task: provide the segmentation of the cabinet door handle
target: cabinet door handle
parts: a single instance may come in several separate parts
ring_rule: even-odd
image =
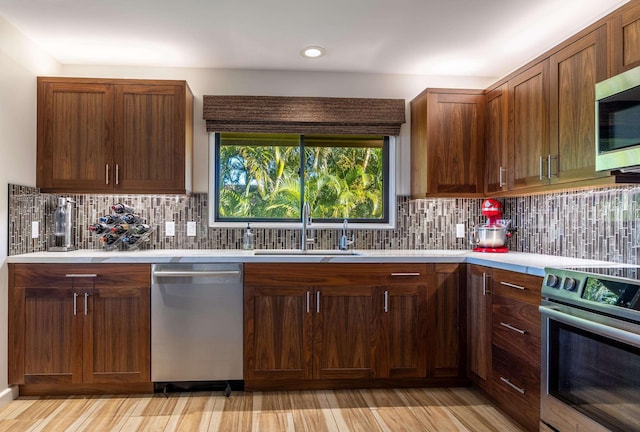
[[[316,313],[319,314],[320,312],[320,291],[316,291]]]
[[[109,164],[106,164],[105,169],[105,184],[108,185],[109,183]]]
[[[543,156],[540,156],[539,159],[539,178],[541,182],[543,179]]]
[[[503,171],[506,171],[506,169],[501,166],[500,165],[499,172],[499,188],[501,188],[504,186],[503,175]]]
[[[307,291],[306,294],[306,313],[309,313],[310,311],[310,291]]]
[[[518,328],[506,323],[502,322],[501,321],[500,325],[511,330],[523,335],[526,334],[526,331]]]
[[[119,164],[116,164],[115,167],[115,184],[118,185],[119,183]]]
[[[549,179],[551,179],[551,165],[552,155],[550,154],[548,154],[547,162],[547,166],[548,170],[547,177]]]
[[[88,313],[88,297],[89,295],[86,291],[84,294],[84,315],[87,315]]]
[[[70,278],[95,278],[99,275],[95,274],[65,274],[65,277]]]
[[[421,273],[417,272],[401,272],[397,273],[391,273],[390,276],[393,277],[414,277],[421,276]]]
[[[78,295],[77,293],[73,293],[73,314],[74,316],[77,315],[77,299]]]
[[[483,272],[482,279],[483,292],[483,296],[485,296],[489,293],[491,292],[491,291],[487,289],[487,279],[489,279],[489,278],[488,274]]]
[[[517,386],[510,382],[511,381],[507,378],[500,376],[500,380],[509,386],[513,389],[520,393],[524,395],[526,391],[526,390]]]
[[[522,290],[526,290],[526,287],[502,281],[500,283],[505,286],[516,289]]]
[[[388,312],[388,290],[385,290],[384,293],[384,311],[385,313]]]

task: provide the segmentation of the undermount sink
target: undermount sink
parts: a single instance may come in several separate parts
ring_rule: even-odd
[[[349,256],[362,255],[354,250],[321,250],[315,249],[311,250],[289,249],[259,249],[254,251],[254,255],[292,255],[335,256]]]

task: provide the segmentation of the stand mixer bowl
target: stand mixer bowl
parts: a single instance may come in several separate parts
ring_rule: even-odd
[[[475,226],[471,236],[470,241],[473,246],[485,248],[499,248],[505,245],[507,237],[507,225],[500,225],[488,226],[484,225],[482,226]]]

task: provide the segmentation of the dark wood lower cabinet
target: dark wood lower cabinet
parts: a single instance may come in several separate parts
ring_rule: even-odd
[[[42,264],[34,265],[10,264],[9,272],[9,384],[20,385],[21,394],[95,393],[112,392],[152,392],[150,377],[150,265],[56,265]]]
[[[270,264],[246,263],[245,268],[245,388],[249,390],[323,388],[346,388],[388,386],[458,385],[466,381],[463,371],[460,311],[458,307],[460,298],[458,265],[410,264]]]
[[[469,378],[489,395],[499,407],[521,424],[526,430],[537,431],[539,427],[540,410],[541,319],[538,310],[542,277],[473,265],[469,265],[467,292],[468,297],[469,349]]]

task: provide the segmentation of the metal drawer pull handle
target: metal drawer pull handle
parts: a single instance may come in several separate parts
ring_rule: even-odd
[[[421,276],[421,273],[417,272],[413,273],[409,272],[407,273],[391,273],[390,277],[398,277],[417,276]]]
[[[523,335],[526,334],[526,331],[525,331],[503,322],[501,322],[500,325],[516,332]]]
[[[78,295],[77,293],[73,293],[73,314],[74,316],[77,315],[77,299]]]
[[[118,185],[119,183],[119,166],[120,165],[116,164],[116,168],[115,173],[116,173],[115,184]]]
[[[89,294],[85,292],[84,295],[84,315],[87,315],[88,311],[88,298]]]
[[[512,284],[507,282],[501,281],[501,285],[507,286],[513,288],[521,290],[526,290],[526,287],[520,286],[521,285]]]
[[[385,313],[388,312],[388,290],[385,290],[384,293],[384,311]]]
[[[95,278],[99,276],[96,274],[65,274],[65,277],[70,278]]]
[[[306,294],[306,313],[309,313],[310,311],[310,291],[307,291]]]
[[[510,382],[510,380],[501,376],[500,375],[500,380],[518,392],[524,395],[526,391],[526,390],[517,386]]]
[[[482,279],[483,292],[483,296],[485,296],[489,293],[491,292],[491,291],[487,289],[487,280],[489,277],[489,275],[488,274],[483,272]]]
[[[316,313],[320,314],[320,291],[316,291]]]
[[[192,271],[154,271],[153,274],[154,277],[197,277],[220,276],[240,276],[240,271],[235,270],[231,271],[202,271],[194,270]]]
[[[108,185],[109,183],[109,166],[110,165],[106,164],[105,173],[105,184]]]

